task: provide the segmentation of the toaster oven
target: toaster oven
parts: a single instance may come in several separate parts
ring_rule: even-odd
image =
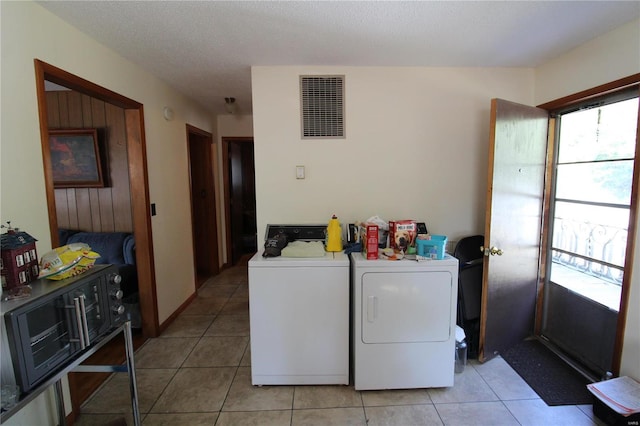
[[[32,291],[30,297],[23,299],[2,301],[3,337],[3,345],[8,345],[15,384],[20,386],[21,392],[27,392],[105,336],[108,332],[126,321],[125,308],[121,301],[120,277],[114,265],[96,265],[90,270],[78,276],[58,281],[41,279],[31,283]],[[7,372],[6,348],[3,347],[2,375],[4,381],[11,372]]]

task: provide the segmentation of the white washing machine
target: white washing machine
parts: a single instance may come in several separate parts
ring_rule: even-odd
[[[458,260],[446,254],[443,260],[413,261],[366,260],[360,253],[352,253],[352,272],[353,316],[352,321],[354,386],[356,390],[399,389],[453,386],[454,380],[455,336],[458,270]]]
[[[282,385],[349,384],[349,258],[343,252],[327,253],[322,257],[305,258],[263,257],[263,248],[248,263],[252,385]],[[307,241],[323,239],[326,225],[268,225],[266,239],[279,231]]]

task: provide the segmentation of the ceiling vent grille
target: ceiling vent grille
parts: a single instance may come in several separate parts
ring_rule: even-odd
[[[344,123],[344,76],[325,75],[317,76],[300,76],[302,139],[345,138]]]

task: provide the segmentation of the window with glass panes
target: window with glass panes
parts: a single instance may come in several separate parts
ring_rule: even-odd
[[[551,281],[584,295],[616,310],[619,306],[627,242],[635,150],[638,109],[637,91],[580,106],[580,108],[558,114],[559,132],[553,205],[553,223],[551,255]]]

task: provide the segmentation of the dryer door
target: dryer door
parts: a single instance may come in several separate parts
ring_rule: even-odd
[[[361,307],[362,341],[367,344],[448,341],[452,329],[451,316],[453,279],[451,273],[446,271],[414,272],[367,272],[362,275],[362,303]]]

